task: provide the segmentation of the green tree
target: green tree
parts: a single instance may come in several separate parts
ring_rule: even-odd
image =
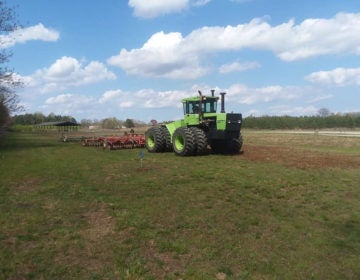
[[[134,121],[131,119],[126,119],[124,123],[124,126],[127,128],[134,128],[135,126]]]
[[[39,124],[44,122],[45,118],[45,117],[41,112],[37,112],[33,114],[34,124]]]
[[[102,120],[101,122],[101,126],[102,128],[111,129],[119,129],[121,126],[120,122],[117,118],[113,117],[114,118],[107,118]]]

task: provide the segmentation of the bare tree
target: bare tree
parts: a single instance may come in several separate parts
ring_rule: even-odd
[[[0,36],[0,127],[4,125],[8,121],[10,114],[15,112],[21,110],[21,106],[19,104],[19,98],[15,91],[17,87],[21,86],[21,82],[16,76],[14,72],[7,67],[7,63],[12,55],[12,53],[4,48]],[[16,9],[6,6],[6,1],[0,0],[0,35],[5,35],[9,33],[20,27],[20,26],[17,22],[15,11]]]

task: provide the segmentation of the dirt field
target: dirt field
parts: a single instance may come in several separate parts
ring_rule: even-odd
[[[356,130],[346,130],[338,129],[336,130],[314,130],[316,131],[310,130],[285,130],[273,131],[270,133],[278,133],[283,134],[281,133],[288,134],[306,134],[310,135],[315,134],[315,135],[334,136],[353,137],[360,137],[360,131]]]
[[[282,164],[288,167],[292,167],[304,169],[315,168],[336,168],[349,169],[358,168],[360,165],[360,156],[352,155],[348,155],[332,153],[318,152],[300,149],[285,147],[278,147],[244,144],[242,157],[253,161],[262,162],[277,163]]]

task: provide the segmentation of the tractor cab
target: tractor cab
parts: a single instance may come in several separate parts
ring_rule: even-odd
[[[184,115],[197,114],[212,113],[216,113],[217,107],[217,102],[219,98],[218,97],[206,96],[202,96],[200,97],[186,98],[182,100],[183,106]]]

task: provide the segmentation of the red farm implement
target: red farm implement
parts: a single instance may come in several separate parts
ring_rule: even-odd
[[[140,148],[145,147],[145,136],[141,134],[129,134],[119,137],[115,136],[107,137],[105,140],[104,144],[104,148],[111,149],[109,150],[118,149],[127,149]]]
[[[99,147],[103,147],[106,137],[99,136],[101,137],[93,137],[83,138],[82,141],[82,146]]]
[[[102,147],[110,150],[121,149],[127,149],[140,148],[145,147],[145,136],[142,134],[127,134],[123,136],[117,136],[97,137],[87,138],[83,139],[82,144],[84,146]]]

